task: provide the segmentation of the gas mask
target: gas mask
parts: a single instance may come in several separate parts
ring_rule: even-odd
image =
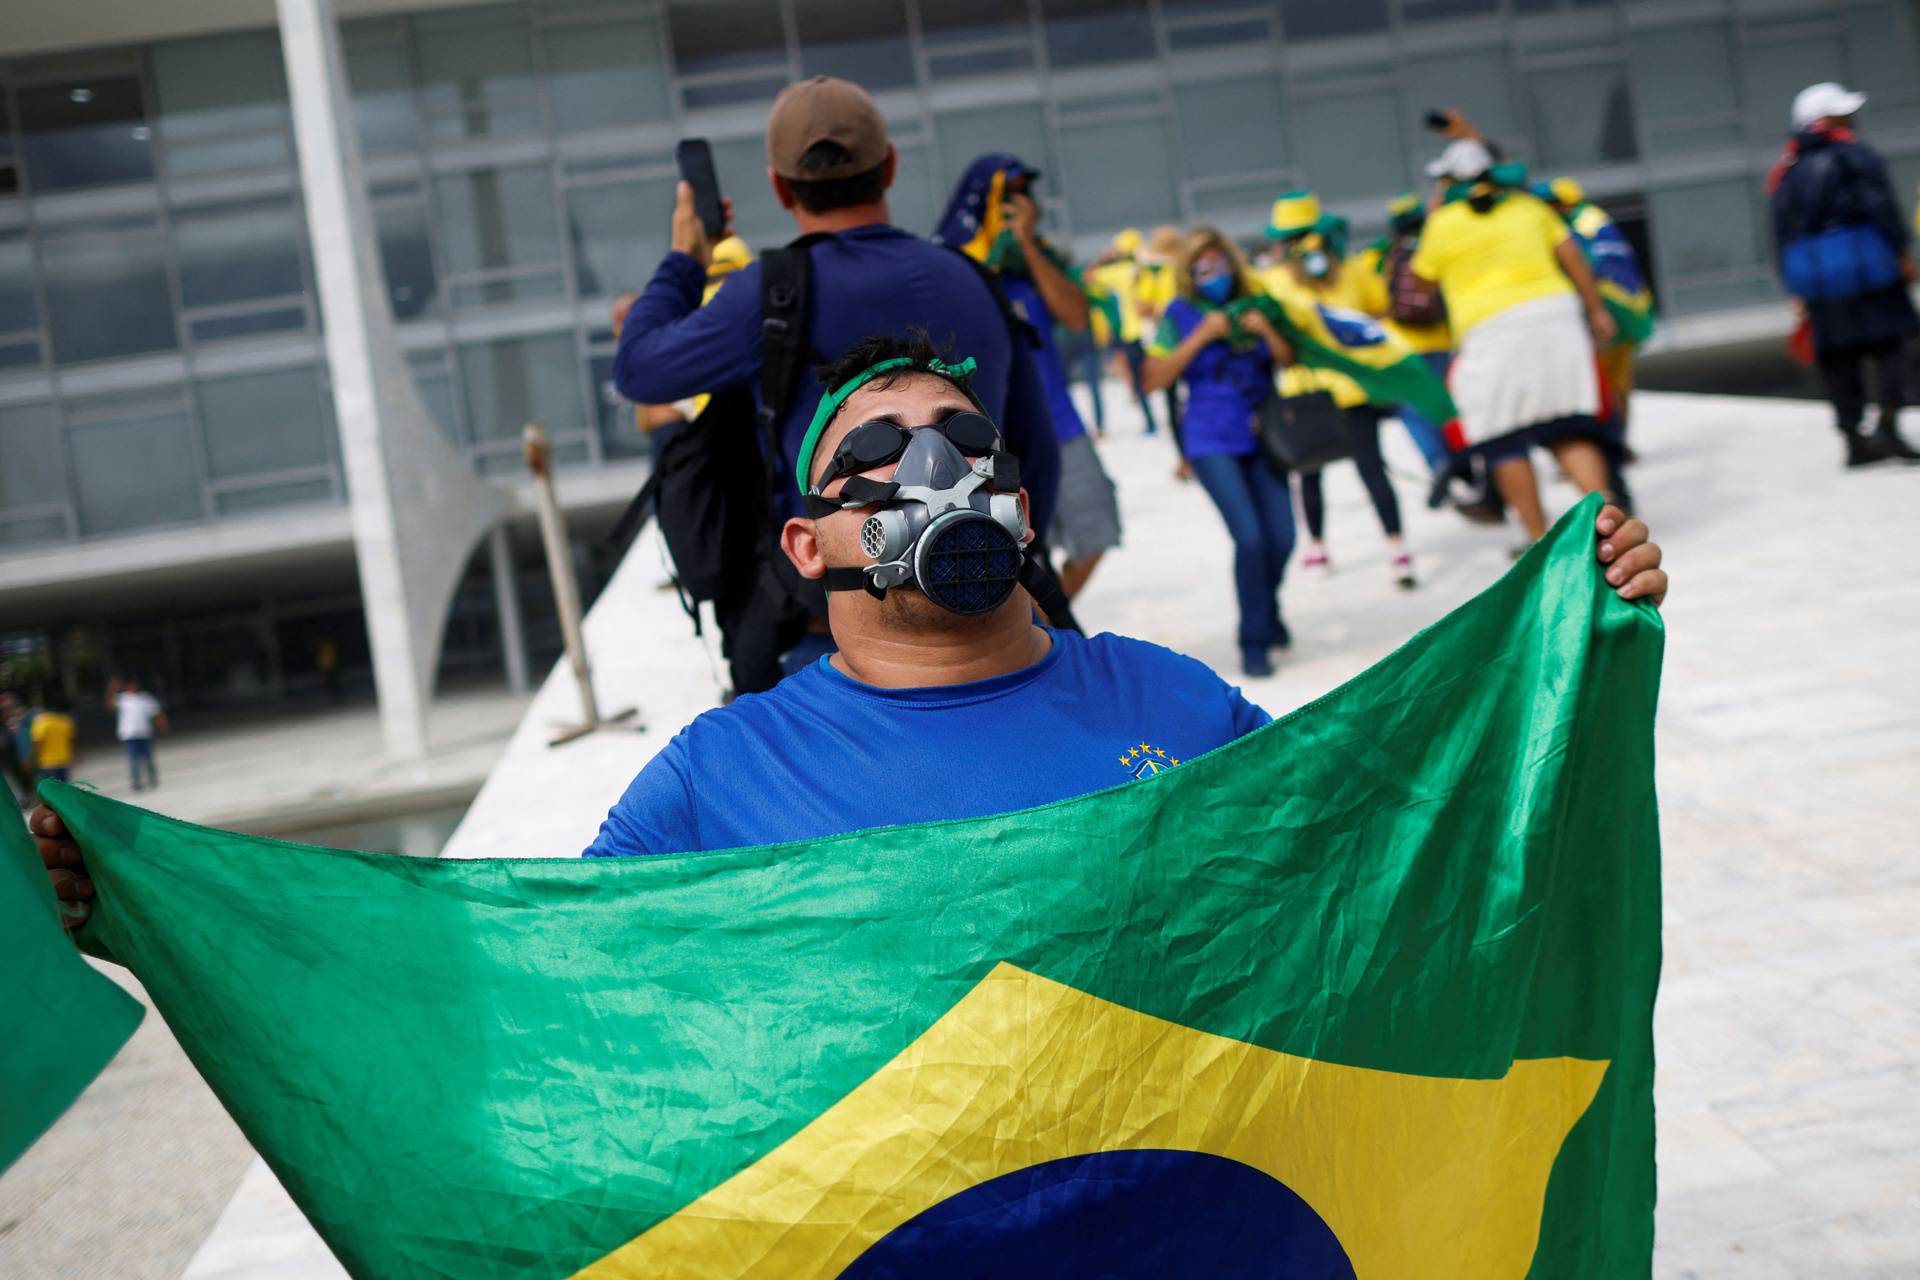
[[[861,549],[874,562],[865,566],[828,568],[824,584],[828,590],[863,590],[881,600],[888,589],[910,585],[938,605],[960,615],[986,614],[1004,603],[1019,582],[1025,565],[1026,520],[1018,496],[1020,483],[1018,458],[1005,451],[998,428],[983,413],[961,412],[938,424],[904,427],[885,421],[863,422],[844,437],[820,479],[806,490],[806,510],[815,519],[848,508],[868,509],[859,533]],[[885,361],[836,391],[832,410],[854,389],[880,372],[913,362]],[[892,480],[879,482],[858,473],[897,462]],[[811,430],[802,450],[802,478],[809,468],[818,430]],[[938,365],[934,371],[962,378],[974,368],[970,359],[957,366]],[[828,498],[820,491],[847,476],[838,497]],[[815,417],[820,431],[833,414],[823,399],[824,417]]]

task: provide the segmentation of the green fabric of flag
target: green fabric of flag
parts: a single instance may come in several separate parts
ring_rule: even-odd
[[[4,972],[5,996],[0,1001],[0,1173],[10,1166],[63,1113],[133,1033],[145,1011],[140,1004],[83,959],[60,925],[59,907],[44,866],[25,827],[16,815],[0,815],[0,972]]]
[[[85,942],[133,968],[198,1068],[352,1274],[363,1278],[969,1276],[951,1242],[994,1227],[1011,1188],[1046,1186],[1061,1168],[1193,1180],[1281,1208],[1210,1224],[1204,1202],[1114,1274],[1167,1276],[1226,1232],[1270,1228],[1343,1261],[1312,1275],[1623,1277],[1649,1273],[1654,1195],[1651,1026],[1660,925],[1652,728],[1661,651],[1659,615],[1608,590],[1594,558],[1591,499],[1491,588],[1346,685],[1250,736],[1140,782],[1016,814],[871,831],[800,844],[657,858],[424,860],[307,848],[202,829],[63,786],[48,792],[83,846],[100,899]],[[1081,1274],[1028,1214],[1009,1235],[1027,1274]],[[1209,1275],[1270,1275],[1252,1258]],[[964,762],[903,761],[903,786],[920,770]]]

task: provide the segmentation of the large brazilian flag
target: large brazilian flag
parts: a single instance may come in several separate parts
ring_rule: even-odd
[[[1285,282],[1280,272],[1268,272],[1262,279],[1266,291],[1233,303],[1229,309],[1235,315],[1258,308],[1292,346],[1298,363],[1342,374],[1358,384],[1372,404],[1387,406],[1409,404],[1430,422],[1445,425],[1459,415],[1445,383],[1432,371],[1423,358],[1375,317],[1319,299],[1301,287]],[[1363,269],[1354,263],[1348,270]]]
[[[1657,614],[1619,600],[1598,577],[1589,501],[1492,588],[1347,685],[1235,744],[1112,790],[1005,816],[870,831],[802,844],[632,860],[420,860],[298,847],[194,827],[60,785],[46,792],[84,847],[101,901],[85,943],[129,965],[226,1105],[354,1276],[398,1280],[894,1277],[1624,1277],[1649,1273],[1654,1192],[1651,1026],[1660,926],[1651,730],[1662,643]],[[902,785],[965,785],[965,759],[901,760]],[[1045,751],[1046,743],[983,742],[979,749]]]

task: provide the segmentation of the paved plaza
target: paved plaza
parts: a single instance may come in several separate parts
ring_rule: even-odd
[[[1884,1278],[1920,1276],[1920,814],[1920,571],[1920,467],[1841,474],[1837,439],[1817,404],[1643,394],[1635,402],[1636,490],[1675,575],[1658,740],[1666,890],[1666,962],[1657,1022],[1661,1189],[1657,1277]],[[221,1280],[333,1280],[338,1271],[156,1022],[152,1020],[58,1127],[0,1182],[0,1275]],[[571,679],[561,670],[548,680],[447,850],[455,856],[578,852],[626,781],[679,725],[715,700],[718,666],[666,593],[656,545],[643,539],[589,618],[588,634],[604,705],[640,707],[645,725],[550,749],[552,727],[577,717]],[[1415,458],[1392,426],[1388,443],[1423,584],[1410,594],[1392,588],[1379,532],[1349,467],[1329,475],[1331,575],[1294,574],[1284,600],[1297,642],[1275,677],[1246,684],[1248,695],[1280,714],[1356,673],[1503,572],[1515,535],[1424,510]],[[1104,562],[1078,610],[1088,628],[1127,632],[1186,650],[1237,680],[1226,535],[1197,485],[1174,482],[1172,446],[1119,413],[1103,453],[1121,488],[1127,545]],[[266,736],[226,763],[232,787],[286,785],[308,763]],[[334,801],[351,809],[360,798],[350,785]],[[1574,496],[1555,485],[1556,510]]]

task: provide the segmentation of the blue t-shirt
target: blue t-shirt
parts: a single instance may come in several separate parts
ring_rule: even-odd
[[[1214,455],[1246,456],[1256,449],[1255,416],[1260,406],[1274,393],[1274,366],[1264,343],[1236,349],[1224,338],[1204,346],[1181,376],[1187,391],[1187,404],[1182,413],[1182,431],[1185,456],[1192,458]],[[1203,319],[1205,311],[1185,298],[1175,298],[1167,307],[1151,350],[1163,355],[1178,345]]]
[[[1045,389],[1055,437],[1062,443],[1086,434],[1086,429],[1069,392],[1069,381],[1058,346],[1054,322],[1049,308],[1035,283],[1026,276],[1002,275],[998,280],[1012,307],[1037,331],[1039,346],[1034,354]]]
[[[1042,660],[1015,673],[967,684],[884,690],[850,679],[823,659],[771,689],[698,716],[646,766],[606,817],[588,857],[687,852],[807,839],[884,826],[1009,812],[1103,789],[1152,774],[1227,743],[1266,723],[1269,717],[1202,663],[1145,641],[1051,631],[1052,645]]]
[[[821,237],[809,246],[808,339],[818,362],[828,362],[868,335],[901,333],[916,325],[978,362],[971,386],[1022,462],[1022,478],[1033,502],[1035,528],[1046,530],[1058,478],[1058,452],[1050,424],[1044,382],[1028,348],[1016,344],[992,290],[962,255],[887,224],[873,224]],[[669,252],[627,315],[614,361],[613,378],[619,393],[638,404],[660,404],[744,384],[757,394],[763,348],[761,265],[757,260],[731,273],[710,301],[700,305],[707,272],[686,253]],[[790,465],[821,398],[821,387],[810,371],[800,379],[780,428],[785,455]],[[783,515],[799,514],[799,493],[782,485]]]

